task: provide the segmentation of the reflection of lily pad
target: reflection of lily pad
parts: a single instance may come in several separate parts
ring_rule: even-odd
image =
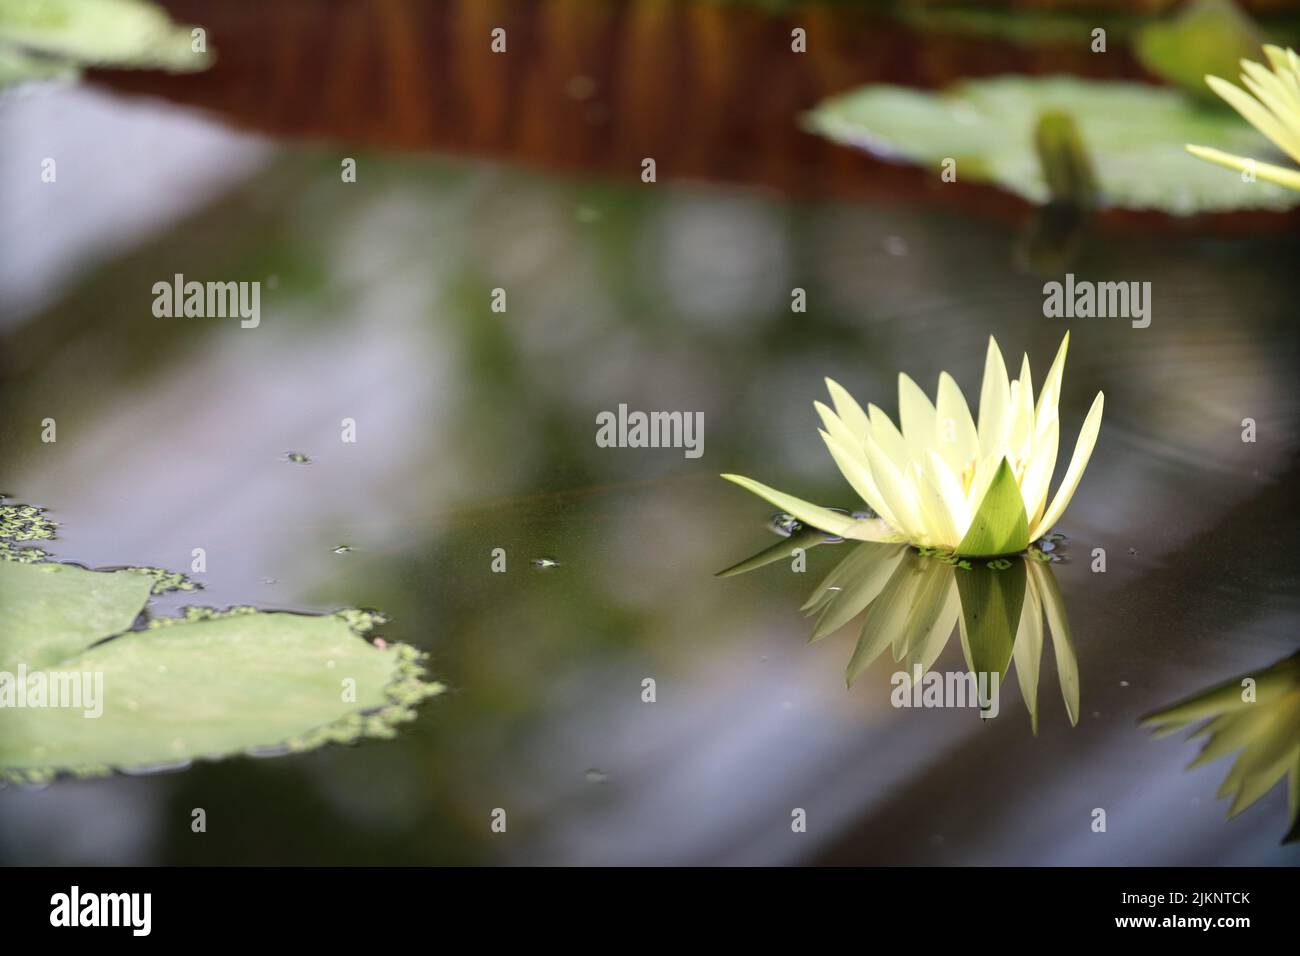
[[[937,93],[879,84],[831,98],[806,117],[808,128],[836,141],[861,148],[879,156],[939,168],[945,158],[955,159],[957,180],[991,183],[1039,204],[1051,197],[1034,145],[1034,131],[1043,113],[1062,112],[1073,117],[1094,164],[1104,205],[1181,214],[1249,208],[1284,209],[1300,204],[1300,195],[1265,182],[1244,183],[1239,177],[1226,177],[1206,164],[1200,169],[1182,148],[1186,142],[1213,142],[1232,152],[1259,156],[1273,151],[1265,139],[1233,113],[1195,103],[1177,91],[1132,83],[1091,81],[1077,78],[1009,76],[961,83]]]
[[[155,586],[156,575],[136,570],[101,572],[58,563],[0,560],[0,702],[4,707],[4,733],[0,738],[0,779],[41,781],[64,771],[83,775],[177,763],[250,751],[297,751],[369,736],[391,737],[397,724],[413,718],[413,705],[442,689],[421,679],[420,654],[409,646],[373,644],[361,637],[375,618],[359,611],[319,616],[239,608],[223,612],[191,607],[183,618],[158,618],[141,627],[136,624]]]

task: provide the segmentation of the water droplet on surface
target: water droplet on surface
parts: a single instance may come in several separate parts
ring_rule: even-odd
[[[290,746],[286,743],[263,746],[256,746],[248,748],[244,751],[245,755],[255,758],[271,758],[287,755],[290,751]]]
[[[842,543],[845,539],[841,536],[834,535],[829,533],[823,532],[823,538],[826,543]],[[837,508],[827,508],[831,512],[848,516],[849,512],[845,509]]]
[[[607,773],[597,768],[591,768],[585,771],[585,778],[588,783],[597,784],[603,784],[607,782],[609,778]]]
[[[189,758],[170,762],[160,762],[127,768],[119,768],[121,773],[128,776],[146,776],[158,774],[177,772],[188,769],[193,763]]]
[[[772,515],[769,519],[768,525],[771,530],[784,537],[789,537],[803,528],[803,523],[786,512],[779,512]]]

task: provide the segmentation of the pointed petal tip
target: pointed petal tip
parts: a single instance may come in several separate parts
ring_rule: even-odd
[[[1207,75],[1205,80],[1210,89],[1220,97],[1228,101],[1231,105],[1234,97],[1243,97],[1254,100],[1247,93],[1233,83],[1217,76]],[[1242,79],[1246,79],[1243,74]]]

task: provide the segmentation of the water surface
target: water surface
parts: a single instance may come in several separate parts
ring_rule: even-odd
[[[990,333],[1014,362],[1027,350],[1040,383],[1066,325],[1042,316],[1042,279],[1014,266],[1022,221],[929,202],[812,198],[715,182],[654,184],[415,153],[364,152],[357,184],[340,183],[339,160],[353,148],[250,135],[182,107],[93,87],[52,92],[0,112],[25,154],[68,149],[66,192],[54,199],[6,178],[5,258],[41,241],[67,259],[8,274],[0,330],[0,491],[47,508],[62,527],[53,553],[88,564],[188,568],[193,548],[207,550],[202,602],[325,611],[350,604],[385,609],[385,636],[427,649],[433,674],[451,687],[396,739],[292,757],[200,763],[182,772],[0,792],[0,853],[15,863],[775,863],[1294,864],[1280,787],[1230,823],[1214,797],[1228,762],[1184,773],[1195,746],[1138,729],[1140,714],[1293,652],[1297,636],[1296,238],[1225,239],[1197,228],[1092,240],[1071,267],[1080,276],[1151,281],[1154,321],[1141,331],[1118,319],[1075,320],[1061,401],[1066,450],[1098,388],[1107,394],[1102,439],[1063,523],[1070,561],[1052,566],[1072,622],[1081,685],[1080,721],[1072,728],[1045,662],[1036,735],[1010,681],[1000,716],[891,707],[889,654],[845,689],[851,630],[811,644],[799,606],[849,546],[817,547],[802,574],[782,562],[734,579],[713,574],[771,542],[768,506],[716,477],[739,471],[828,506],[857,507],[822,448],[813,407],[826,374],[894,413],[898,370],[930,388],[946,368],[974,399]],[[263,323],[153,317],[151,285],[176,273],[263,281]],[[596,415],[619,407],[704,412],[705,454],[596,447]],[[961,647],[951,641],[935,667],[961,669]],[[191,808],[207,809],[209,834],[190,833]],[[39,441],[43,418],[58,420],[58,442]],[[808,312],[789,311],[793,287],[807,290]],[[494,808],[507,809],[508,833],[489,830]],[[808,832],[790,832],[792,809],[807,810]],[[357,421],[358,442],[340,442],[342,419]],[[507,289],[507,312],[491,311],[491,289]],[[1093,809],[1107,810],[1107,833],[1091,832]],[[1242,419],[1257,421],[1258,441],[1242,442]],[[1106,573],[1091,571],[1093,549],[1106,549]],[[506,550],[507,572],[491,572],[495,548]],[[642,702],[644,678],[656,680],[657,702]],[[159,598],[162,612],[194,597]]]

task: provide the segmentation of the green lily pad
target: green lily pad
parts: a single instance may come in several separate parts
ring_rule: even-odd
[[[1064,76],[1040,77],[1008,76],[960,83],[937,93],[890,85],[874,85],[828,99],[806,117],[807,128],[837,142],[857,147],[880,157],[940,169],[945,158],[955,159],[957,181],[990,183],[1040,205],[1053,198],[1035,146],[1035,132],[1043,114],[1071,115],[1095,170],[1101,205],[1129,209],[1151,209],[1177,215],[1241,209],[1288,209],[1300,204],[1300,194],[1266,182],[1246,183],[1186,154],[1185,143],[1212,143],[1219,148],[1267,161],[1280,155],[1266,139],[1231,111],[1198,103],[1176,90],[1128,82],[1096,81]]]
[[[23,563],[0,560],[0,671],[14,671],[20,662],[30,667],[44,667],[74,655],[99,639],[130,629],[148,600],[154,583],[149,576],[132,571],[97,572],[59,563]]]
[[[193,51],[191,27],[174,24],[162,8],[146,0],[0,0],[0,84],[27,79],[67,78],[76,75],[78,65],[135,68],[161,68],[179,73],[206,69],[212,62],[212,53]]]
[[[41,782],[64,772],[83,776],[184,763],[242,753],[283,753],[307,750],[328,743],[394,735],[396,725],[414,718],[414,705],[443,688],[424,679],[420,653],[410,646],[367,641],[363,636],[381,617],[356,610],[321,616],[240,608],[223,611],[189,607],[183,616],[146,620],[142,615],[152,592],[178,582],[149,569],[92,571],[74,565],[0,558],[0,704],[5,729],[0,738],[0,781]]]
[[[1150,22],[1139,30],[1134,43],[1134,52],[1141,63],[1150,72],[1180,86],[1197,97],[1212,101],[1214,94],[1204,82],[1207,74],[1231,77],[1238,75],[1240,59],[1258,59],[1265,38],[1257,25],[1230,0],[1193,0],[1174,17]]]

